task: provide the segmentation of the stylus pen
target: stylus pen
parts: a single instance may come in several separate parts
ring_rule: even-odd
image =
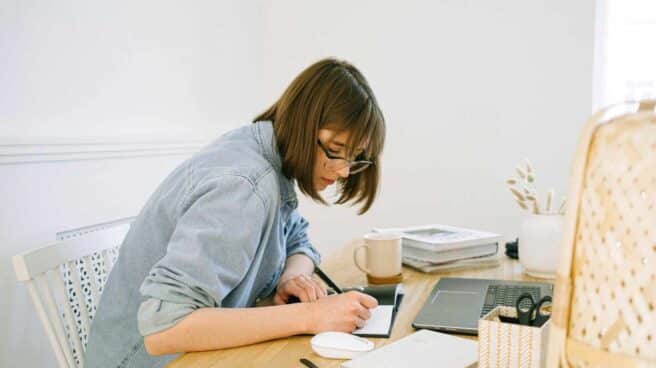
[[[330,287],[337,293],[344,293],[318,266],[315,266],[314,272]]]

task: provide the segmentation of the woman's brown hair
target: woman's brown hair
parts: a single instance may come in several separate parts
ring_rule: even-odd
[[[363,203],[358,214],[364,214],[372,205],[377,193],[380,176],[379,157],[383,149],[385,134],[385,124],[382,112],[368,83],[360,71],[348,62],[328,58],[319,61],[310,66],[294,79],[281,96],[270,108],[255,118],[253,122],[264,121],[271,121],[282,162],[282,172],[286,177],[296,179],[301,192],[322,203],[326,203],[313,186],[313,171],[316,158],[318,133],[319,129],[326,128],[339,132],[346,131],[351,132],[346,147],[346,157],[352,157],[358,146],[363,145],[366,149],[356,158],[373,162],[372,166],[361,172],[339,180],[340,194],[335,203],[340,204],[352,201],[352,204]]]

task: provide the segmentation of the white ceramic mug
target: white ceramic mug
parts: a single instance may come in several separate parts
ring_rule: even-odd
[[[371,276],[379,278],[384,278],[397,276],[401,273],[402,257],[401,234],[397,233],[369,233],[364,236],[364,243],[356,248],[353,253],[354,264],[363,272]],[[364,265],[361,263],[360,258],[361,250],[366,250]]]

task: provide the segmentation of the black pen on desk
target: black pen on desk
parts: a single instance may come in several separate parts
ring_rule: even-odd
[[[330,287],[337,293],[344,293],[318,266],[315,266],[314,272]]]
[[[318,366],[308,359],[304,358],[301,358],[300,361],[302,363],[309,368],[318,368]]]

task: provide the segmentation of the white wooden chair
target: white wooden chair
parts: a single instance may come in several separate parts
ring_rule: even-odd
[[[90,324],[95,314],[97,305],[108,275],[118,256],[118,249],[130,227],[129,222],[92,231],[53,243],[41,248],[13,256],[14,269],[18,280],[26,283],[34,305],[44,327],[60,368],[80,368],[84,366],[83,355],[86,347]]]

